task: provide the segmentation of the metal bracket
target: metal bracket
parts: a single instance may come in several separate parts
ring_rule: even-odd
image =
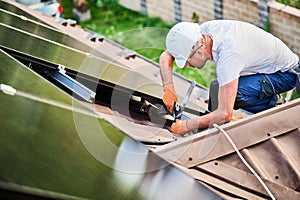
[[[69,89],[74,93],[84,99],[89,102],[93,102],[94,98],[95,100],[96,93],[91,90],[77,81],[72,78],[66,74],[66,71],[64,66],[59,64],[57,70],[53,72],[49,72],[49,75],[54,79]]]
[[[72,19],[66,19],[59,17],[57,17],[56,20],[56,22],[64,26],[70,25],[71,27],[75,27],[77,23],[77,21]]]
[[[75,27],[77,25],[77,21],[72,19],[68,19],[68,21],[67,19],[68,23],[71,27]]]
[[[87,32],[84,37],[94,42],[99,41],[99,42],[103,42],[104,40],[104,36],[95,32],[92,31],[88,29],[83,29]]]
[[[128,49],[125,49],[120,52],[116,54],[118,55],[125,58],[125,59],[129,60],[131,58],[135,59],[136,55],[136,52],[132,50]]]

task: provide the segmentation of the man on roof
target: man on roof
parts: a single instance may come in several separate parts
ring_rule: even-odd
[[[212,82],[211,89],[217,84],[217,90],[216,95],[210,95],[210,102],[213,102],[213,98],[216,98],[217,105],[213,109],[209,105],[210,113],[206,115],[188,120],[178,120],[171,126],[171,131],[176,134],[182,134],[195,129],[208,128],[214,123],[221,124],[230,122],[232,118],[233,110],[241,108],[252,113],[256,113],[274,107],[280,96],[279,94],[286,92],[294,88],[299,82],[299,77],[294,69],[298,68],[299,57],[290,50],[280,39],[251,24],[245,22],[230,20],[212,20],[204,23],[200,25],[196,23],[186,22],[181,22],[174,25],[168,33],[166,39],[166,50],[160,55],[160,70],[164,91],[163,100],[169,112],[172,113],[174,104],[178,101],[172,77],[173,64],[174,60],[178,67],[181,68],[189,66],[200,69],[204,66],[207,60],[211,60],[216,64],[217,80]]]

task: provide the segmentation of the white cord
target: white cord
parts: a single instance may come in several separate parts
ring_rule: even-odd
[[[246,166],[254,175],[258,180],[264,188],[268,194],[271,198],[273,200],[275,200],[275,198],[273,194],[271,192],[267,186],[256,172],[249,164],[244,158],[233,141],[226,132],[226,131],[223,130],[223,128],[216,124],[213,124],[213,126],[222,132],[226,137],[236,152],[239,157]]]
[[[18,96],[33,100],[39,102],[43,103],[57,107],[67,110],[76,112],[82,114],[98,118],[100,117],[97,114],[78,108],[74,106],[70,105],[64,103],[49,99],[45,99],[31,94],[20,91],[17,91],[16,89],[9,85],[4,84],[0,84],[0,91],[2,90],[3,93],[13,96]]]

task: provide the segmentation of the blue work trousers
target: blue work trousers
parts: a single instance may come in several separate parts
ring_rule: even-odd
[[[296,84],[296,80],[297,74],[288,71],[286,72],[282,72],[278,71],[278,72],[271,74],[257,74],[245,76],[241,76],[239,79],[237,95],[234,108],[236,109],[240,108],[250,112],[255,113],[274,107],[279,97],[278,94],[286,92],[294,88]]]

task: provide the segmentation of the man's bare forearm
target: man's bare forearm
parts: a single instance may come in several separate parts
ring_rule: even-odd
[[[227,123],[229,121],[226,121],[226,113],[219,110],[217,110],[211,113],[200,117],[196,117],[190,120],[188,120],[187,124],[187,128],[190,130],[192,130],[200,128],[208,128],[210,127],[215,123],[220,125],[221,124]]]
[[[161,54],[160,59],[160,71],[163,85],[167,85],[168,84],[173,83],[172,73],[173,67],[173,63],[174,59],[171,55],[171,54],[166,51],[165,51]]]

